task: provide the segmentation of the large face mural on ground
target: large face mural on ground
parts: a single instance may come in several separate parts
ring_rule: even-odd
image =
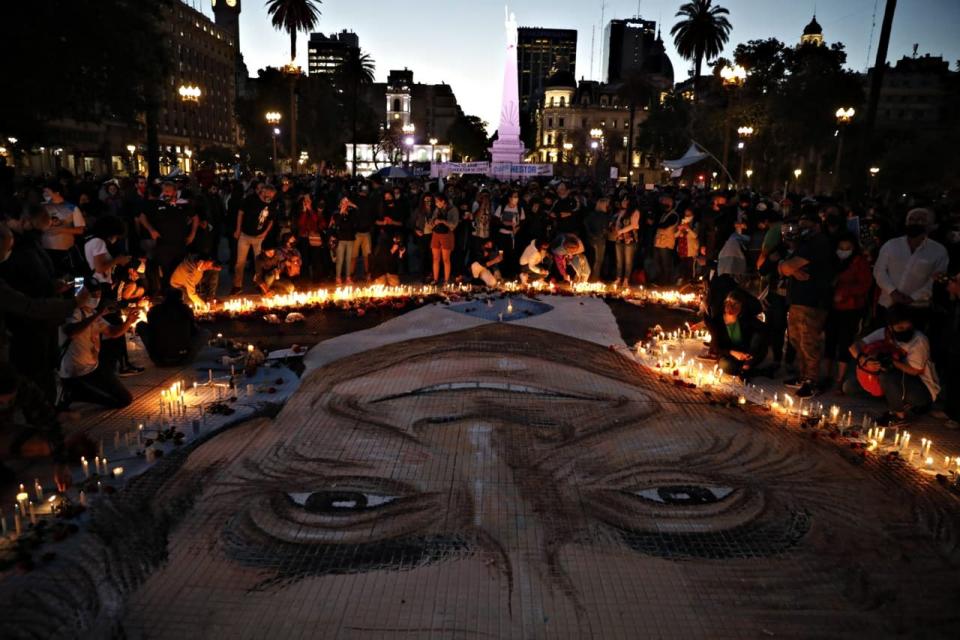
[[[929,630],[933,635],[955,631],[960,590],[957,577],[956,500],[887,473],[850,464],[833,445],[809,441],[761,417],[708,405],[702,396],[662,384],[611,350],[555,333],[494,323],[455,333],[382,347],[334,362],[308,374],[299,390],[276,419],[242,425],[199,446],[151,498],[153,520],[173,522],[160,553],[117,611],[118,624],[129,637],[599,637],[868,636]]]

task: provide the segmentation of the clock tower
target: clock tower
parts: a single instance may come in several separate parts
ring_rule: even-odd
[[[239,18],[241,10],[241,0],[211,0],[216,25],[224,30],[231,35],[238,52],[239,52]]]

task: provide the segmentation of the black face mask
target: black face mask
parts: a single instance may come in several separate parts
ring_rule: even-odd
[[[926,232],[926,225],[922,224],[908,224],[905,228],[905,232],[908,238],[916,238],[922,235]]]
[[[896,341],[901,342],[909,342],[914,336],[915,331],[913,328],[901,331],[895,331],[891,330],[893,336]]]

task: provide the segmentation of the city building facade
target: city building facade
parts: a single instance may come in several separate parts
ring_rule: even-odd
[[[352,52],[359,53],[360,46],[357,34],[343,29],[341,32],[327,36],[322,33],[312,33],[308,43],[308,75],[312,77],[324,76],[332,81],[335,77],[339,68]]]
[[[652,64],[656,71],[668,75],[672,85],[673,75],[672,65],[664,52],[663,42],[655,22],[635,17],[626,19],[613,19],[605,26],[603,49],[603,66],[605,81],[612,84],[622,81],[633,73],[649,71]]]
[[[576,75],[576,63],[577,31],[570,29],[557,29],[534,27],[519,27],[517,31],[518,39],[517,46],[518,86],[521,111],[530,112],[540,104],[544,94],[544,82],[554,71],[564,70]]]
[[[876,126],[881,129],[939,129],[956,124],[958,116],[956,110],[960,100],[960,73],[950,70],[949,62],[941,57],[927,54],[919,57],[904,56],[892,67],[888,65],[884,75],[878,105]],[[869,95],[873,67],[864,76],[865,95]]]

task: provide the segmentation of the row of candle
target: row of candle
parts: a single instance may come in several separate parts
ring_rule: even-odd
[[[671,373],[683,380],[689,377],[699,387],[711,388],[720,387],[727,391],[737,391],[736,385],[725,385],[723,373],[716,364],[712,370],[704,371],[702,363],[697,363],[695,375],[693,359],[687,359],[685,351],[681,351],[678,358],[673,355],[670,343],[677,343],[679,349],[685,339],[699,339],[704,337],[685,323],[685,330],[664,331],[658,327],[655,339],[648,343],[638,343],[636,351],[638,359],[655,362],[657,369]],[[764,396],[764,389],[741,382],[737,402],[744,406],[748,401],[748,394],[753,396],[750,401],[767,407],[773,412],[784,416],[788,421],[791,415],[801,419],[817,417],[817,428],[829,425],[837,427],[843,436],[853,425],[853,411],[848,411],[844,414],[838,405],[832,405],[825,413],[823,403],[801,398],[795,399],[788,394],[774,393],[769,402]],[[956,474],[960,479],[960,456],[954,457],[944,454],[942,467],[931,454],[933,441],[922,437],[919,448],[910,449],[911,434],[906,431],[893,433],[893,446],[887,447],[885,440],[887,429],[879,426],[864,413],[861,423],[861,437],[872,450],[884,447],[898,450],[911,463],[917,458],[918,466],[933,471],[941,469]],[[727,377],[735,382],[741,379],[734,377]]]

